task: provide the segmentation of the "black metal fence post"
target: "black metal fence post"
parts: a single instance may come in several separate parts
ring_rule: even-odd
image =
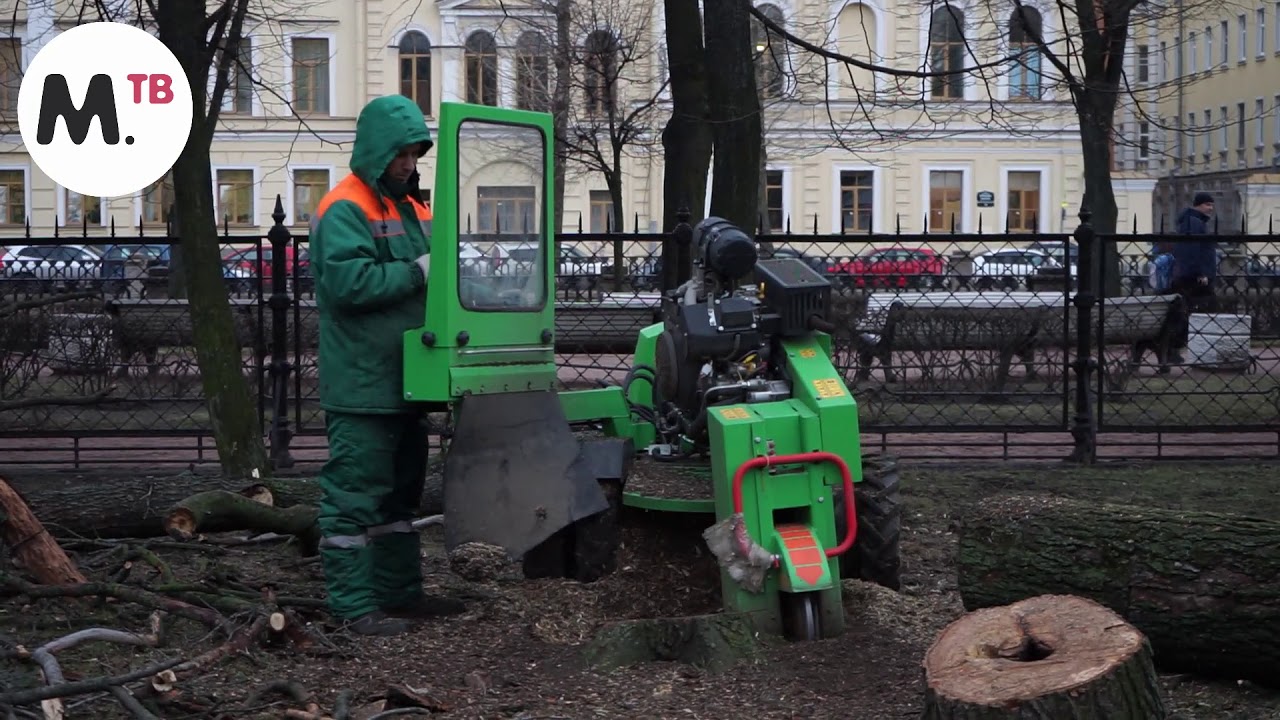
[[[1078,248],[1076,307],[1076,357],[1073,366],[1076,376],[1075,399],[1075,416],[1072,429],[1074,449],[1070,457],[1071,462],[1092,463],[1096,457],[1096,426],[1091,395],[1091,372],[1096,366],[1091,345],[1092,311],[1096,298],[1098,277],[1097,270],[1097,259],[1100,254],[1096,245],[1096,235],[1090,221],[1091,213],[1083,207],[1079,214],[1081,222],[1074,233]]]
[[[272,317],[272,356],[271,369],[273,406],[270,436],[270,455],[274,468],[289,468],[295,464],[289,449],[292,433],[289,424],[289,376],[292,368],[288,353],[288,334],[289,310],[292,304],[289,292],[289,266],[285,263],[288,256],[292,237],[284,222],[286,216],[282,203],[282,196],[278,194],[272,216],[274,222],[267,235],[271,247],[272,291],[269,303]]]

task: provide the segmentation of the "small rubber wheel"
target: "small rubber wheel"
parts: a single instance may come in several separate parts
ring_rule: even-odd
[[[820,595],[817,591],[803,593],[783,593],[780,604],[783,615],[784,634],[790,640],[798,642],[807,642],[820,640],[822,635],[820,616]]]

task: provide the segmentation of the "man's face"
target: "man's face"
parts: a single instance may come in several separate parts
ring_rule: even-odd
[[[1207,215],[1212,215],[1214,208],[1214,203],[1211,201],[1206,203],[1203,203],[1197,206],[1197,209],[1201,212]]]
[[[393,158],[386,171],[390,177],[398,182],[406,182],[415,170],[421,148],[420,144],[416,143],[401,148],[398,154]]]

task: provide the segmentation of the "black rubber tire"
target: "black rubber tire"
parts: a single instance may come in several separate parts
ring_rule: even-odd
[[[858,528],[854,546],[840,558],[841,577],[856,578],[883,586],[896,591],[901,589],[900,567],[901,511],[900,482],[896,459],[890,456],[870,455],[862,457],[863,481],[855,486],[855,499]],[[843,493],[839,492],[836,506],[836,521],[838,536],[843,538],[845,530],[843,518]]]

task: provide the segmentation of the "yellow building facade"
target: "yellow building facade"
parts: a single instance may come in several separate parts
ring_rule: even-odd
[[[1053,5],[959,2],[949,6],[877,0],[770,0],[757,6],[784,29],[821,48],[903,71],[991,65],[995,68],[952,78],[925,78],[870,72],[785,45],[775,36],[757,35],[767,146],[765,205],[773,231],[812,232],[1054,232],[1074,230],[1083,189],[1080,141],[1071,100],[1035,57],[1011,67],[996,61],[1029,45],[1036,33],[1057,44],[1075,29],[1057,27],[1060,16]],[[510,1],[471,0],[279,2],[267,4],[277,15],[249,22],[240,71],[228,89],[212,150],[213,192],[219,216],[231,233],[254,233],[269,228],[275,197],[282,196],[287,224],[302,233],[320,196],[346,174],[356,115],[368,98],[400,92],[416,99],[432,125],[440,102],[467,101],[511,107],[545,108],[555,56],[554,20]],[[577,6],[600,20],[598,28],[574,21],[575,62],[631,63],[614,89],[593,87],[584,66],[574,66],[572,122],[596,128],[606,125],[610,102],[622,116],[649,102],[657,109],[636,115],[645,126],[625,148],[620,170],[626,230],[659,230],[662,196],[661,130],[668,110],[662,5],[611,0],[579,0]],[[60,227],[134,234],[139,224],[158,232],[173,196],[167,180],[134,197],[82,198],[57,187],[29,161],[17,130],[15,111],[21,70],[51,33],[75,24],[71,0],[30,0],[0,31],[0,235],[20,234],[27,221],[39,235]],[[1115,181],[1121,232],[1151,232],[1158,176],[1246,161],[1259,168],[1280,151],[1280,114],[1275,114],[1274,145],[1254,146],[1264,128],[1248,129],[1249,148],[1223,154],[1218,137],[1152,159],[1162,139],[1149,128],[1143,159],[1135,151],[1119,156]],[[1258,70],[1248,93],[1243,82],[1198,83],[1224,95],[1187,101],[1184,116],[1198,122],[1205,110],[1274,111],[1278,71],[1280,35],[1260,54],[1232,55],[1222,72]],[[602,172],[573,162],[562,209],[565,230],[604,231],[611,205]],[[527,189],[503,182],[500,173],[475,187],[477,224],[526,202]],[[626,49],[612,59],[590,50],[611,23]],[[1166,67],[1175,43],[1155,35],[1139,45]],[[1280,199],[1250,191],[1248,202],[1262,215]],[[432,155],[419,164],[427,185],[435,183]]]

